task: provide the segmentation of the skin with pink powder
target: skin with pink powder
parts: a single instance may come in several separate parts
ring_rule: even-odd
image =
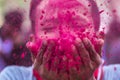
[[[50,48],[51,52],[47,51],[45,53],[41,54],[43,59],[41,64],[45,64],[49,71],[50,70],[57,72],[57,74],[62,73],[66,73],[68,77],[69,80],[70,78],[70,73],[71,69],[75,69],[79,74],[80,70],[80,66],[82,63],[80,55],[77,51],[75,44],[76,44],[75,40],[83,40],[86,38],[90,40],[94,47],[98,54],[99,52],[100,54],[100,48],[99,50],[100,45],[98,44],[99,40],[99,35],[95,30],[93,18],[91,12],[81,3],[76,0],[72,0],[68,1],[69,0],[64,0],[64,2],[59,0],[58,1],[50,0],[43,6],[38,6],[36,10],[36,14],[35,19],[36,23],[35,24],[35,36],[34,40],[31,41],[33,42],[29,42],[28,41],[27,46],[33,54],[37,56],[37,54],[42,46],[42,42],[46,42],[47,45],[51,45],[52,47]],[[42,5],[42,3],[40,4]],[[89,9],[89,6],[88,7]],[[87,59],[86,60],[87,62]]]

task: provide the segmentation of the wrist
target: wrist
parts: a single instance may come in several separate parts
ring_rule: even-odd
[[[36,78],[36,80],[42,80],[41,76],[40,76],[39,72],[33,69],[33,74]]]
[[[97,79],[93,76],[88,80],[95,80]]]

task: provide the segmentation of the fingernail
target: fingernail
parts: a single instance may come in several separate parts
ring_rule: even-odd
[[[89,43],[88,38],[83,38],[83,41],[86,46],[90,44]]]
[[[77,43],[77,44],[82,42],[80,38],[76,38],[75,43]]]
[[[43,45],[46,46],[48,42],[45,40],[44,42],[43,40]]]
[[[35,39],[33,34],[30,34],[29,39],[30,41],[34,41],[34,39]]]

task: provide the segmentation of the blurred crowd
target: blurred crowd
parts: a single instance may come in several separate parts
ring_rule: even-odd
[[[4,16],[4,22],[1,27],[0,30],[0,71],[5,67],[9,65],[15,65],[26,66],[30,66],[31,64],[30,54],[28,50],[27,50],[25,45],[29,38],[29,36],[28,38],[29,32],[25,33],[21,30],[21,27],[24,21],[24,16],[25,16],[22,11],[23,10],[19,10],[15,9],[17,10],[12,10],[5,13]]]

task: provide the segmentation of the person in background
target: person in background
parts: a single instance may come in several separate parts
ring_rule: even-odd
[[[119,57],[120,53],[120,22],[117,16],[114,16],[113,19],[110,24],[109,27],[108,31],[105,36],[105,41],[103,47],[103,56],[102,56],[104,60],[103,64],[101,65],[99,69],[98,80],[120,80],[120,75],[119,77],[120,71],[120,55]]]
[[[13,10],[6,12],[4,18],[4,22],[1,29],[0,30],[0,43],[1,41],[0,50],[0,57],[1,61],[0,59],[1,63],[0,61],[1,65],[0,64],[1,68],[4,64],[5,65],[1,70],[6,66],[9,65],[27,65],[25,66],[31,65],[31,62],[26,64],[25,60],[26,59],[26,61],[29,60],[30,60],[30,56],[25,46],[25,41],[27,40],[24,40],[24,35],[22,34],[21,27],[24,20],[24,17],[22,11],[18,10]],[[26,58],[25,57],[26,55]]]

